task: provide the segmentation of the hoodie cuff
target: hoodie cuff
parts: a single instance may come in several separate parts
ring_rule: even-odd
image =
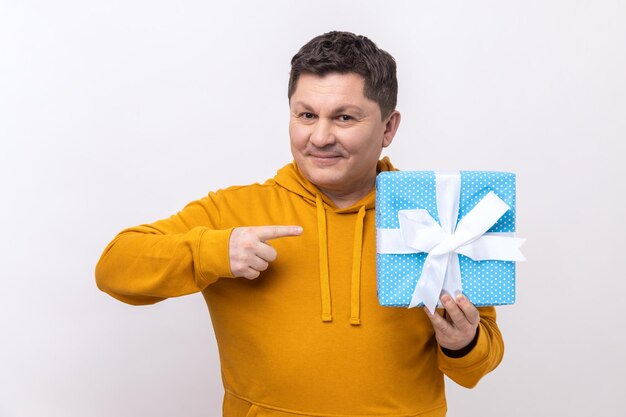
[[[222,277],[234,277],[230,269],[229,246],[230,236],[234,228],[219,230],[215,230],[204,227],[200,233],[195,249],[195,254],[197,276],[199,280],[198,284],[202,288]]]

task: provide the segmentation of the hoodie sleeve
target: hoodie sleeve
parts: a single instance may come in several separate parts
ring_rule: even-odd
[[[211,193],[208,197],[188,204],[181,212],[169,218],[149,224],[128,228],[119,233],[106,247],[96,267],[96,282],[99,288],[113,297],[126,303],[136,305],[152,304],[170,297],[176,297],[200,291],[220,277],[231,277],[228,247],[230,235],[232,228],[220,229],[220,217],[217,194]]]
[[[440,370],[445,373],[448,377],[457,383],[467,388],[471,388],[475,386],[482,377],[497,367],[502,359],[504,352],[504,345],[502,337],[496,322],[496,312],[494,307],[482,307],[478,308],[481,318],[478,329],[478,335],[475,346],[466,355],[457,358],[446,355],[440,346],[438,350],[438,362]]]

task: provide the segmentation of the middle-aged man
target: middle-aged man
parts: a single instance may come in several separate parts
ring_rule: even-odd
[[[375,178],[378,172],[394,169],[388,159],[379,160],[382,149],[391,144],[401,119],[395,108],[397,92],[395,60],[366,37],[344,32],[331,32],[312,39],[292,58],[288,92],[290,113],[289,132],[294,162],[283,167],[266,183],[226,188],[187,205],[181,212],[166,219],[121,231],[105,250],[96,270],[97,284],[104,291],[123,302],[140,305],[201,291],[209,308],[218,344],[225,392],[223,414],[228,417],[263,416],[445,416],[444,374],[463,386],[472,387],[501,361],[504,343],[495,321],[495,308],[476,308],[465,298],[440,297],[446,313],[430,315],[425,309],[382,308],[377,302],[375,271]]]

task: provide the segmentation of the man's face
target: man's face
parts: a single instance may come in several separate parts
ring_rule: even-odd
[[[355,195],[361,197],[368,193],[374,185],[376,173],[376,165],[383,147],[388,146],[392,140],[399,121],[399,113],[394,112],[383,121],[378,104],[364,96],[364,80],[360,75],[352,73],[344,74],[332,73],[322,77],[311,74],[302,74],[299,78],[296,89],[290,100],[290,123],[289,128],[292,154],[298,166],[306,178],[331,197],[338,196]]]

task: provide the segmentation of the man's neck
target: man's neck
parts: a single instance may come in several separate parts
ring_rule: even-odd
[[[338,208],[343,209],[352,206],[371,192],[375,185],[373,182],[369,187],[362,187],[355,191],[346,193],[338,192],[334,190],[329,190],[321,188],[320,189]]]

